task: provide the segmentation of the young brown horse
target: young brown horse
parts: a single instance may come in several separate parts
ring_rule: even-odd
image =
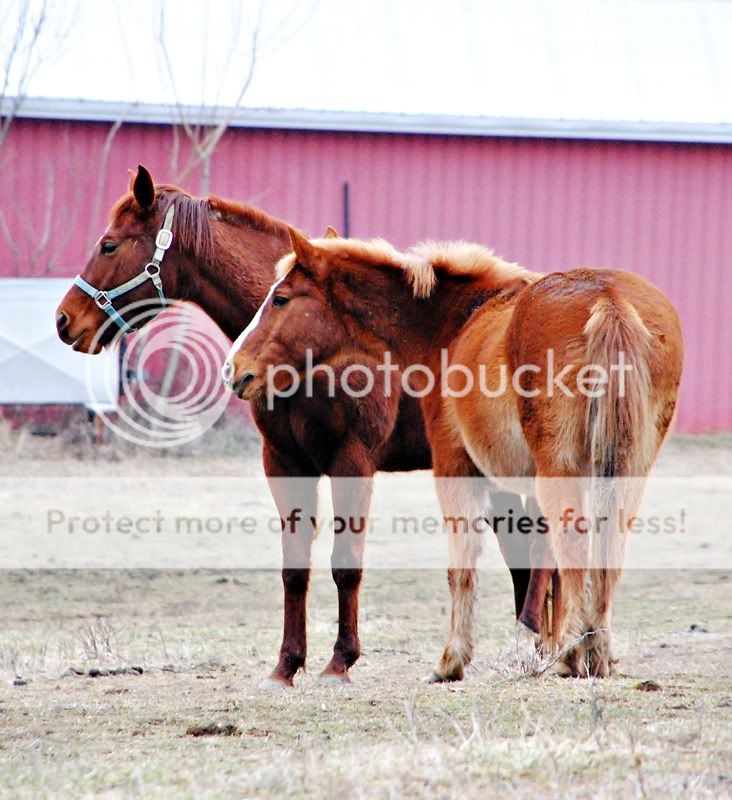
[[[110,220],[80,278],[89,289],[75,284],[65,296],[57,310],[57,326],[60,339],[82,352],[97,352],[114,339],[122,325],[109,313],[119,310],[121,322],[126,324],[124,306],[129,302],[149,300],[155,308],[161,307],[161,298],[193,301],[203,309],[232,340],[250,321],[269,290],[275,262],[291,250],[287,225],[257,209],[215,197],[194,198],[174,186],[154,184],[149,172],[142,167],[130,175],[130,189],[113,207]],[[299,531],[306,542],[311,536],[316,513],[317,479],[322,474],[358,474],[365,466],[352,455],[359,450],[349,433],[352,418],[359,413],[353,402],[330,404],[325,411],[310,403],[298,405],[296,399],[270,410],[254,404],[251,412],[264,438],[263,459],[283,525],[283,548],[290,548],[292,538],[284,535],[284,522],[296,508],[303,511]],[[379,448],[365,468],[397,471],[429,468],[432,461],[417,399],[395,396],[382,428],[370,434],[379,438]],[[285,597],[284,635],[279,660],[271,678],[283,684],[291,684],[294,674],[306,662],[305,605],[310,569],[285,567],[282,573]],[[348,667],[358,655],[356,617],[359,575],[334,570],[339,596],[339,632],[333,658],[324,673],[345,679]],[[513,580],[517,615],[521,612],[528,586],[542,575],[531,576],[520,548],[507,556]],[[96,289],[112,290],[142,275],[144,279],[102,309],[92,295]],[[164,234],[158,243],[169,246],[157,267],[141,272],[155,250],[160,229],[172,229],[172,243]],[[493,502],[500,507],[521,509],[520,497],[498,493]],[[159,274],[163,296],[152,278]],[[166,217],[173,207],[172,222],[166,226]],[[349,499],[340,498],[339,508]]]
[[[610,632],[614,591],[623,567],[626,535],[640,507],[644,484],[675,414],[683,362],[683,342],[679,316],[664,294],[639,276],[615,269],[580,269],[549,275],[527,287],[500,310],[487,306],[478,312],[456,342],[450,356],[451,364],[469,364],[474,373],[485,372],[492,386],[501,368],[518,379],[500,397],[490,397],[476,389],[425,408],[426,419],[439,418],[429,429],[436,475],[468,475],[475,464],[484,474],[536,476],[536,492],[561,578],[561,604],[555,610],[556,639],[563,652],[557,671],[565,675],[606,677],[612,672]],[[472,605],[474,558],[461,551],[460,537],[450,537],[457,550],[452,557],[464,567],[453,584],[453,630],[437,671],[444,675],[460,669],[465,657],[460,643],[471,636],[471,616],[461,610]],[[429,247],[421,252],[427,264],[460,272],[465,262],[459,252]],[[460,508],[462,513],[474,513],[475,498],[442,493],[442,509]]]
[[[383,241],[307,240],[292,230],[294,252],[278,264],[279,278],[253,326],[239,340],[229,357],[233,383],[241,395],[253,399],[288,387],[270,384],[273,373],[288,363],[300,380],[309,355],[312,364],[338,366],[345,352],[365,365],[382,362],[386,351],[401,369],[421,364],[437,378],[422,402],[433,458],[438,492],[450,535],[449,583],[453,602],[450,637],[434,678],[438,680],[459,680],[472,656],[477,560],[481,536],[465,535],[483,515],[490,483],[475,476],[533,478],[560,570],[563,595],[557,622],[560,644],[567,645],[562,664],[568,674],[605,676],[610,670],[609,629],[613,590],[622,566],[617,552],[592,565],[592,600],[586,603],[587,537],[566,537],[559,524],[583,506],[572,479],[553,486],[551,478],[646,476],[670,424],[677,398],[682,358],[680,325],[673,307],[659,291],[636,275],[612,270],[580,270],[543,277],[501,260],[480,246],[461,243],[427,243],[404,255]],[[609,378],[605,395],[555,393],[534,377],[553,357],[566,386],[576,388],[588,377],[587,366],[610,371],[623,352],[635,370],[622,393],[617,378]],[[472,375],[487,371],[492,391],[502,365],[519,377],[531,372],[532,381],[519,382],[496,396],[474,389],[463,393],[449,381],[447,392],[442,383],[443,347],[449,348],[448,367],[460,366]],[[634,517],[641,497],[638,486],[624,496],[625,506],[594,508],[610,520],[621,508],[626,519]],[[467,520],[465,532],[453,527]],[[596,372],[590,383],[602,382]]]

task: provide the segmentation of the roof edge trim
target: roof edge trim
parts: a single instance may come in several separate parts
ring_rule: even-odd
[[[732,124],[710,123],[560,119],[407,114],[294,109],[228,108],[201,107],[47,98],[25,98],[16,114],[20,118],[104,122],[123,122],[141,124],[177,124],[185,119],[188,123],[214,125],[226,121],[230,127],[241,128],[425,135],[643,141],[689,143],[732,144]],[[0,106],[0,112],[12,102],[7,99]]]

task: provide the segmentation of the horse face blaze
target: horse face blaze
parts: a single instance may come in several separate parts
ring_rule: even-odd
[[[242,399],[250,399],[268,390],[284,391],[291,386],[296,374],[300,375],[311,364],[318,364],[328,349],[332,338],[334,315],[323,301],[322,293],[311,279],[296,269],[272,287],[268,296],[250,325],[234,343],[223,369],[224,382]]]

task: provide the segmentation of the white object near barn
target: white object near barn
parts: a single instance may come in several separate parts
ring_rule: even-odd
[[[55,330],[55,312],[60,301],[70,286],[70,279],[33,278],[27,279],[0,279],[0,404],[83,404],[94,410],[116,408],[119,383],[119,357],[117,348],[106,349],[102,354],[93,356],[77,353],[60,341]]]

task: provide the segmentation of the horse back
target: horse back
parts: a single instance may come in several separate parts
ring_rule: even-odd
[[[666,296],[643,278],[621,270],[599,269],[579,269],[549,275],[527,288],[517,300],[510,325],[506,329],[506,351],[512,371],[524,364],[538,365],[547,380],[537,398],[517,394],[516,402],[522,428],[540,468],[553,471],[585,474],[596,471],[587,443],[593,416],[604,407],[608,425],[621,423],[624,413],[634,418],[626,423],[627,453],[636,453],[635,463],[626,469],[647,472],[668,429],[675,410],[683,359],[682,333],[678,314]],[[597,376],[595,369],[599,367],[608,378],[606,385],[593,387],[587,376]],[[596,388],[605,401],[590,396]],[[558,375],[562,376],[560,384],[548,382]]]
[[[643,461],[654,456],[671,422],[677,398],[682,366],[682,338],[678,314],[662,292],[640,277],[620,270],[581,269],[550,274],[523,289],[508,303],[496,308],[489,305],[477,312],[459,338],[451,360],[484,368],[489,386],[495,386],[501,368],[509,376],[505,393],[490,398],[477,389],[454,401],[455,416],[472,457],[485,473],[496,475],[528,475],[538,470],[555,474],[588,474],[592,469],[587,441],[591,402],[580,388],[585,370],[600,353],[600,366],[607,370],[622,348],[630,351],[624,357],[642,362],[636,365],[649,389],[636,393],[651,428]],[[590,334],[596,317],[600,316],[600,335]],[[633,324],[645,341],[637,342]]]
[[[617,311],[624,306],[634,309],[651,338],[648,368],[653,385],[663,390],[679,384],[683,359],[683,346],[680,320],[677,312],[663,292],[642,277],[622,270],[602,269],[577,269],[566,272],[550,274],[529,286],[517,297],[511,321],[506,330],[506,349],[512,370],[523,364],[545,365],[550,353],[554,360],[555,371],[573,364],[579,369],[587,363],[586,340],[588,322],[599,301],[604,302]]]

